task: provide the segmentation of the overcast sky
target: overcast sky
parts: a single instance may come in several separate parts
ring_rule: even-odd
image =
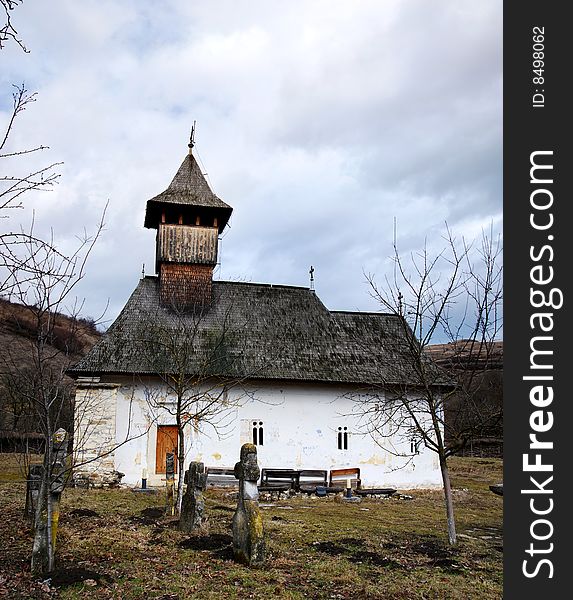
[[[364,271],[381,279],[391,271],[393,223],[396,217],[399,244],[404,252],[440,243],[445,220],[457,236],[475,237],[492,223],[500,231],[502,199],[502,2],[491,0],[374,0],[370,1],[172,0],[160,3],[149,0],[27,0],[13,12],[13,23],[30,51],[27,55],[12,44],[0,53],[0,119],[4,122],[10,110],[12,84],[24,82],[29,90],[38,92],[37,102],[20,115],[11,142],[12,148],[49,145],[39,164],[62,160],[60,183],[52,193],[24,199],[29,210],[34,209],[38,231],[53,230],[62,249],[71,248],[84,227],[92,231],[107,201],[106,231],[92,254],[79,294],[86,297],[84,315],[97,316],[110,299],[106,319],[114,319],[137,284],[143,270],[154,273],[154,231],[142,228],[146,201],[166,188],[186,154],[191,123],[197,120],[196,153],[214,192],[235,209],[223,238],[219,279],[308,286],[310,265],[315,266],[316,292],[330,310],[378,310],[365,282]],[[29,211],[0,222],[4,231],[30,219]]]

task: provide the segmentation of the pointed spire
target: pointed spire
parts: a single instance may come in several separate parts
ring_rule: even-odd
[[[196,120],[191,129],[188,147],[188,152],[168,187],[161,193],[147,201],[146,212],[144,224],[146,228],[158,228],[159,223],[165,223],[165,215],[171,213],[172,219],[178,217],[180,223],[184,213],[193,220],[186,223],[194,222],[197,216],[201,221],[205,218],[222,232],[230,217],[233,209],[213,193],[202,172],[192,151],[195,145]]]
[[[194,144],[194,130],[193,126],[189,146],[189,152],[185,157],[173,179],[165,191],[148,200],[144,226],[150,228],[156,228],[159,222],[161,211],[171,205],[185,205],[217,212],[219,232],[223,230],[229,219],[232,211],[231,207],[214,194],[206,180],[195,158],[191,152]]]

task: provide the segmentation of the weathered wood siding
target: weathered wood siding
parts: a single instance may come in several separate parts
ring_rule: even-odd
[[[182,310],[196,306],[203,306],[211,303],[212,291],[212,281],[213,267],[210,265],[162,263],[160,267],[160,298],[163,305],[172,306]]]
[[[159,226],[157,238],[157,262],[188,263],[211,265],[215,265],[217,261],[217,253],[218,231],[217,227],[209,227],[169,224],[163,224]]]

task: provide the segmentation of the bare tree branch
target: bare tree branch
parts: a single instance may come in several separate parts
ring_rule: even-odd
[[[3,23],[0,27],[0,50],[4,48],[7,42],[11,41],[17,44],[24,52],[29,52],[20,38],[19,38],[18,33],[12,22],[11,13],[17,6],[22,4],[23,0],[0,0],[0,6],[2,7],[3,17]]]

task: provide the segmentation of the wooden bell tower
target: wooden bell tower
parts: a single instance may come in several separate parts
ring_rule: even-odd
[[[168,188],[147,202],[144,227],[157,229],[156,244],[156,271],[159,277],[161,303],[179,310],[187,310],[206,306],[211,302],[213,270],[217,262],[218,236],[225,228],[233,209],[214,194],[207,183],[192,153],[193,143],[191,139],[188,153]]]

